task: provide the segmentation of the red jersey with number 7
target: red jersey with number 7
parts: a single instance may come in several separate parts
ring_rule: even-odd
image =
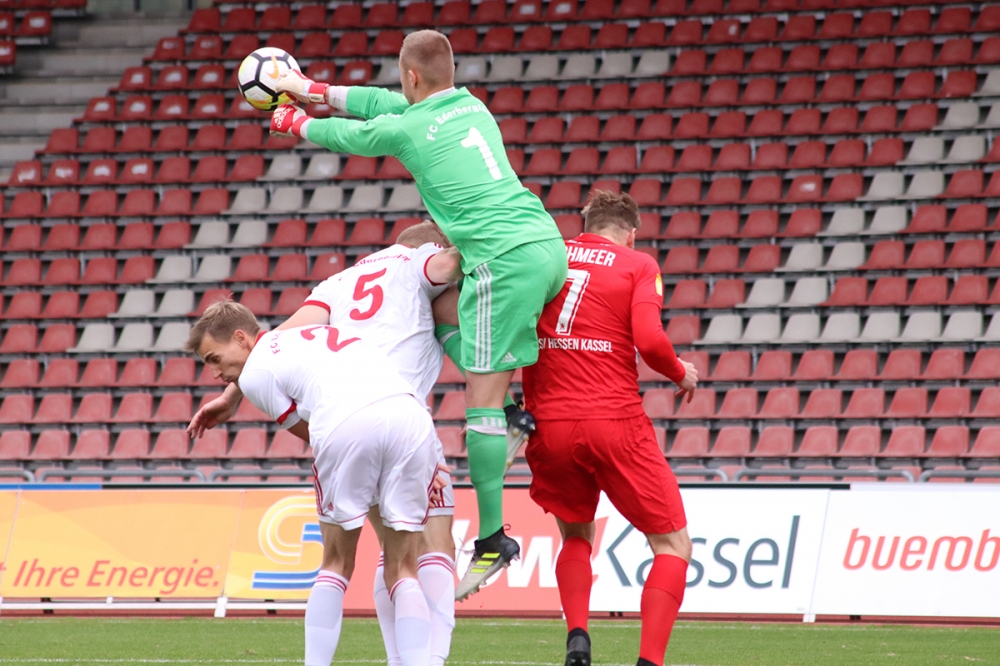
[[[663,332],[658,316],[662,301],[662,283],[656,262],[647,255],[616,244],[599,235],[585,233],[566,243],[569,266],[567,283],[556,297],[545,306],[537,327],[539,342],[539,360],[534,366],[523,368],[523,380],[526,408],[539,420],[630,419],[644,414],[639,390],[636,347],[643,348],[634,332],[635,313],[642,312],[656,320],[655,325],[669,349],[668,360],[659,369],[673,379],[683,378],[684,372]]]

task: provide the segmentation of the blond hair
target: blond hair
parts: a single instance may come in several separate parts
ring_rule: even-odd
[[[416,70],[429,87],[453,86],[455,69],[453,52],[448,38],[443,34],[434,30],[421,30],[406,35],[400,50],[400,64],[403,71]]]
[[[595,233],[611,227],[626,233],[641,226],[641,220],[636,202],[626,193],[618,194],[604,190],[595,190],[582,211],[584,218],[584,231]]]
[[[204,336],[208,334],[217,341],[228,342],[237,330],[242,330],[255,337],[261,329],[254,314],[245,306],[228,299],[209,306],[201,317],[192,328],[184,347],[186,351],[197,354],[202,344]]]
[[[396,242],[412,248],[416,248],[428,243],[434,243],[444,248],[451,247],[451,244],[435,222],[427,220],[408,228],[401,232]]]

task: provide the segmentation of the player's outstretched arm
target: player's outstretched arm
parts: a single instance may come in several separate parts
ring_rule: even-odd
[[[205,431],[226,422],[234,415],[243,395],[241,389],[233,382],[227,386],[222,395],[205,404],[193,417],[187,429],[189,436],[193,439],[199,438],[204,435]]]
[[[400,114],[408,108],[409,104],[404,96],[398,93],[375,87],[345,86],[334,86],[313,81],[296,70],[288,70],[281,75],[275,85],[277,91],[290,94],[301,103],[326,103],[335,108],[340,109],[366,120],[388,113]]]
[[[294,105],[286,104],[276,108],[272,115],[269,133],[276,136],[292,136],[304,138],[335,152],[343,152],[368,157],[385,156],[390,155],[399,157],[403,146],[407,140],[396,124],[397,116],[385,115],[364,122],[339,118],[314,119],[309,116],[301,109]]]

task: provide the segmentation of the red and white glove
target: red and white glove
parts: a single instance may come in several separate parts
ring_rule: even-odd
[[[326,92],[329,87],[327,83],[318,83],[306,77],[299,70],[287,70],[281,74],[275,83],[275,91],[288,93],[303,103],[326,103]]]
[[[293,104],[284,104],[277,107],[272,114],[270,126],[270,133],[272,136],[285,137],[295,137],[302,138],[306,125],[312,118],[306,114],[306,112]]]

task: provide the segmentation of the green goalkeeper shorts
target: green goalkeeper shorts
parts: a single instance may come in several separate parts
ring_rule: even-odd
[[[538,343],[536,327],[544,306],[558,294],[567,279],[567,256],[563,239],[552,239],[520,245],[472,269],[465,277],[459,298],[458,311],[462,342],[462,363],[468,371],[481,374],[505,371],[534,364],[538,357]]]

